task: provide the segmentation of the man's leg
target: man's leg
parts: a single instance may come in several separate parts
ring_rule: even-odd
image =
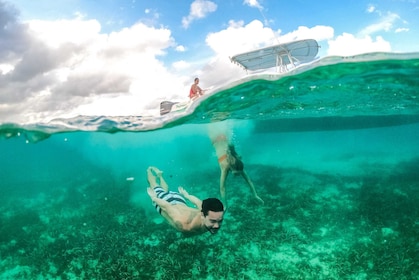
[[[158,186],[157,179],[156,181],[156,176],[152,173],[153,169],[154,168],[150,167],[147,170],[147,180],[149,184],[149,187],[152,189]]]
[[[169,189],[168,185],[165,180],[163,176],[163,171],[160,170],[156,167],[151,167],[156,175],[157,179],[158,178],[160,182],[160,187],[164,189],[167,193],[169,190]]]

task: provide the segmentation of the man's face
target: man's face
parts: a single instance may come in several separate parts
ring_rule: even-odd
[[[205,217],[204,218],[204,223],[207,229],[213,234],[217,233],[220,228],[223,221],[223,218],[224,212],[217,212],[209,211],[207,216]]]

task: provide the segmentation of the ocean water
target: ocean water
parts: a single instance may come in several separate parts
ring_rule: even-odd
[[[53,120],[48,123],[27,124],[9,123],[0,125],[0,279],[419,279],[419,54],[383,54],[377,53],[352,57],[326,58],[283,75],[269,74],[244,75],[243,79],[216,88],[186,111],[154,117],[144,116],[113,117],[103,116]],[[226,134],[242,157],[245,167],[264,203],[260,205],[253,198],[243,179],[230,174],[227,181],[227,197],[230,205],[222,227],[217,235],[205,234],[188,238],[173,230],[155,211],[146,192],[146,170],[148,166],[156,166],[161,169],[172,191],[181,186],[200,198],[219,197],[219,166],[210,138],[213,132]]]

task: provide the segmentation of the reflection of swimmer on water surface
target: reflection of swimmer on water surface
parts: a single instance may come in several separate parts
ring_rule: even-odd
[[[222,200],[227,208],[226,193],[226,180],[230,171],[236,175],[240,175],[244,178],[250,189],[254,197],[258,202],[263,204],[264,202],[258,195],[252,181],[244,169],[244,165],[236,151],[234,145],[230,144],[225,135],[220,133],[218,136],[212,139],[212,143],[215,149],[221,171],[220,180],[220,192]]]

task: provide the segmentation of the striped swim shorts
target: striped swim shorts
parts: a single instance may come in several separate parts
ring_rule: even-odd
[[[156,194],[158,198],[162,199],[168,202],[173,205],[178,204],[182,204],[186,205],[186,201],[182,195],[176,192],[170,191],[165,191],[162,187],[158,186],[154,188]],[[152,204],[156,207],[157,212],[161,214],[161,208],[155,203]]]

